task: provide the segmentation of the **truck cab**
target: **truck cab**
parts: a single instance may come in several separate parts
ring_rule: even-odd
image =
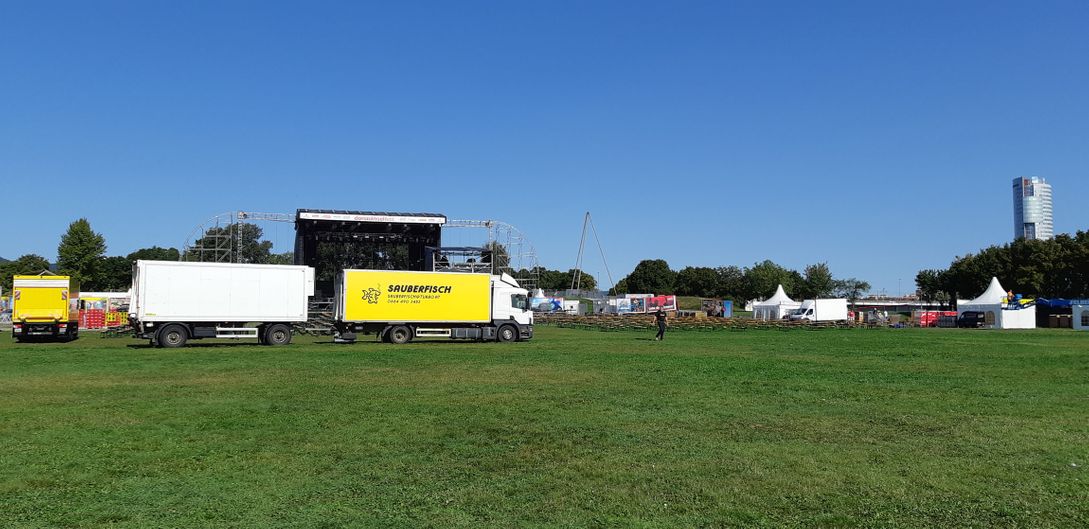
[[[789,321],[813,321],[814,313],[814,301],[804,301],[801,307],[792,311],[789,317]]]
[[[527,289],[520,287],[515,279],[506,273],[492,277],[492,289],[493,293],[492,306],[492,313],[493,321],[499,327],[502,322],[512,320],[517,323],[518,331],[517,339],[528,339],[532,337],[533,313],[530,309]]]

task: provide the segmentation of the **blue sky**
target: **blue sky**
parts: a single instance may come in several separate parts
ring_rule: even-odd
[[[0,232],[0,257],[34,252],[54,258],[59,237],[70,221],[83,215],[106,237],[111,255],[154,244],[180,246],[194,226],[217,213],[234,210],[292,212],[299,207],[444,213],[453,218],[498,218],[519,227],[534,243],[546,267],[565,269],[573,266],[584,211],[591,210],[617,279],[643,258],[666,258],[673,267],[754,263],[767,257],[792,268],[826,260],[836,275],[866,278],[879,290],[909,290],[917,269],[944,266],[955,256],[1009,240],[1012,234],[1011,179],[1021,175],[1042,175],[1054,185],[1057,232],[1089,228],[1089,2],[1083,2],[306,2],[160,2],[6,2],[0,5],[0,178],[5,190],[7,227]],[[291,225],[268,228],[277,245],[290,245]],[[600,259],[591,252],[586,269],[602,278]]]

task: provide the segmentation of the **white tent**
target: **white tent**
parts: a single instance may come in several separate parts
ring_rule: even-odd
[[[785,291],[781,283],[772,297],[764,301],[756,302],[753,306],[753,319],[762,320],[777,320],[781,319],[791,311],[801,307],[801,303],[794,301],[786,295]]]
[[[1007,293],[997,278],[993,278],[985,292],[975,299],[963,302],[958,304],[958,316],[969,311],[982,312],[984,315],[985,327],[1001,329],[1031,329],[1036,328],[1036,306],[1013,309],[1007,307]]]

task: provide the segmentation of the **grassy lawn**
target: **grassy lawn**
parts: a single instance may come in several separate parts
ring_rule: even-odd
[[[844,330],[676,332],[655,343],[648,334],[539,328],[535,341],[510,345],[434,342],[397,346],[367,342],[344,346],[304,338],[288,348],[199,344],[183,350],[147,349],[140,342],[87,335],[72,344],[14,344],[0,337],[0,527],[342,527],[589,527],[864,526],[1085,527],[1089,520],[1089,335],[1070,331]]]

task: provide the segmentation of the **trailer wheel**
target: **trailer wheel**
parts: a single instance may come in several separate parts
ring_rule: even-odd
[[[497,342],[513,342],[517,340],[518,336],[518,330],[512,325],[506,324],[508,325],[503,325],[498,329],[497,336]]]
[[[292,337],[291,329],[285,325],[278,324],[270,326],[266,331],[263,340],[266,345],[276,346],[290,344]]]
[[[168,325],[159,331],[157,342],[160,347],[169,348],[177,348],[185,345],[188,338],[188,333],[185,328],[180,325]]]
[[[402,326],[396,326],[389,330],[388,335],[389,341],[394,344],[404,344],[409,342],[412,337],[412,330],[407,326],[400,325]]]

